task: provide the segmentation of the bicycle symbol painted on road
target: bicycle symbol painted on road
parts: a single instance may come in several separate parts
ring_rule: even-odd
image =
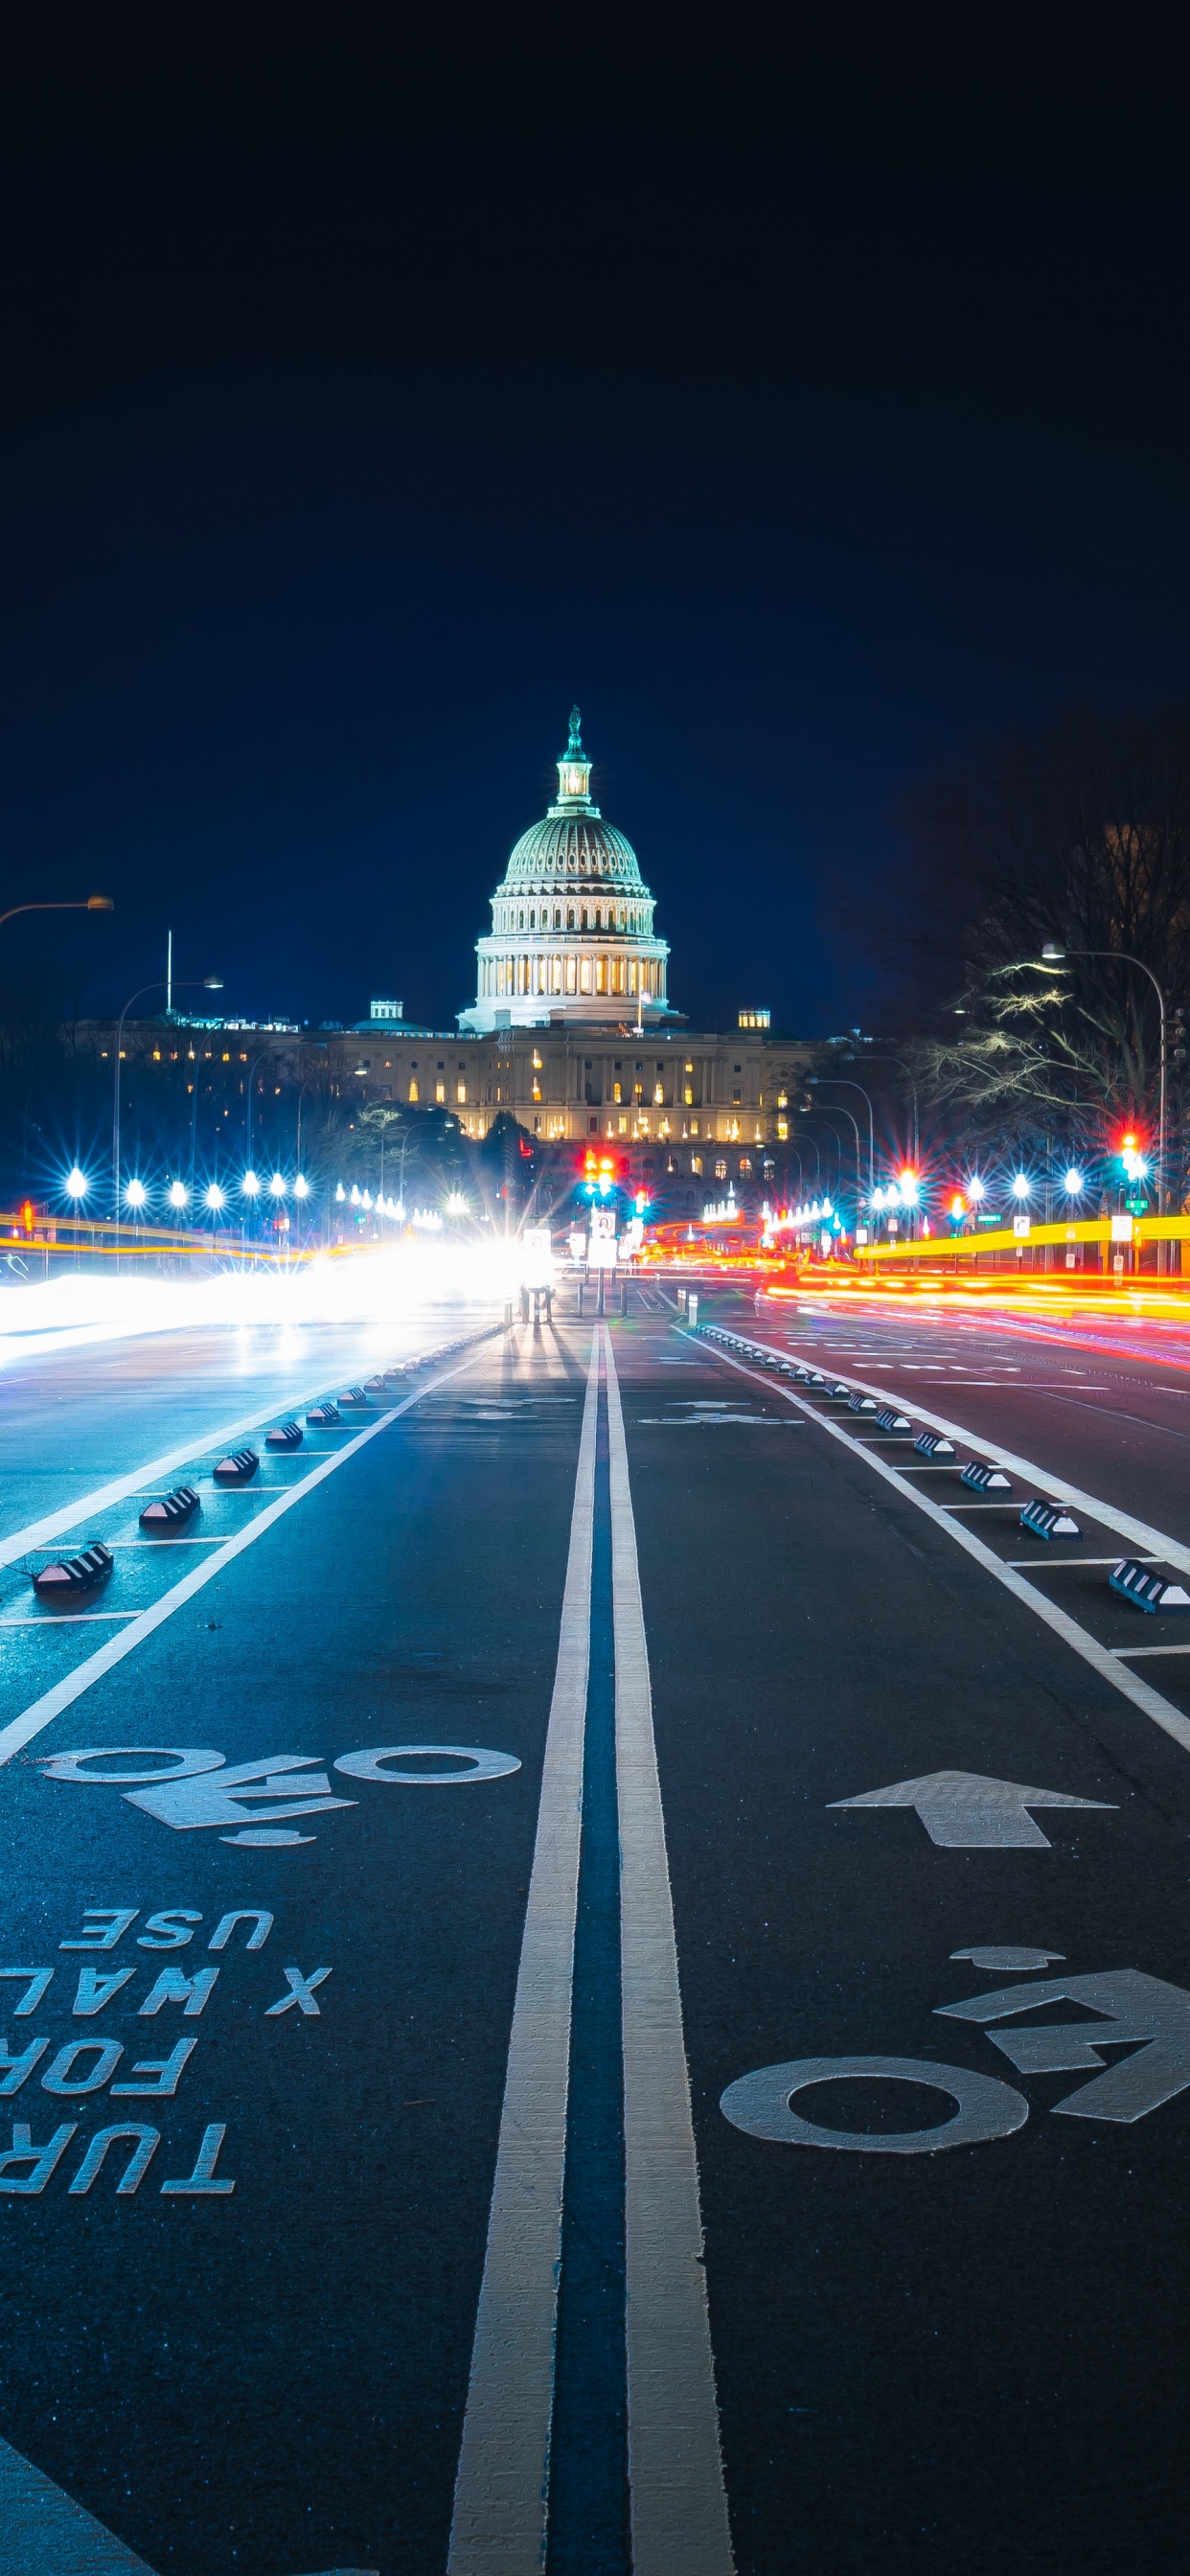
[[[1054,2114],[1132,2124],[1190,2087],[1190,1992],[1132,1968],[1014,1985],[935,2008],[940,2016],[985,2026],[1013,2018],[1015,2026],[986,2035],[1020,2072],[1028,2076],[1095,2069],[1094,2075],[1052,2106]],[[1007,2137],[1026,2123],[1030,2106],[1024,2094],[999,2078],[931,2060],[883,2055],[802,2059],[764,2067],[733,2082],[722,2094],[720,2107],[734,2127],[765,2141],[880,2154],[920,2154]],[[930,2088],[956,2104],[950,2119],[907,2132],[865,2132],[821,2126],[793,2109],[795,2097],[811,2087],[863,2079],[893,2080]],[[1029,2025],[1018,2017],[1064,2002],[1097,2014],[1103,2019]],[[1135,2052],[1110,2065],[1101,2052],[1129,2044]]]
[[[89,1747],[48,1757],[41,1763],[45,1778],[81,1786],[117,1788],[131,1804],[176,1832],[237,1827],[221,1833],[222,1841],[252,1848],[295,1846],[315,1839],[284,1820],[308,1820],[360,1802],[335,1794],[320,1757],[280,1754],[233,1766],[214,1748]],[[508,1776],[522,1768],[519,1758],[490,1748],[440,1744],[403,1744],[368,1748],[335,1758],[333,1770],[351,1780],[388,1785],[434,1787],[474,1784]],[[100,1764],[135,1763],[137,1768],[94,1768]]]

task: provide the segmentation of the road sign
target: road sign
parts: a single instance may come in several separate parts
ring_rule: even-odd
[[[828,1804],[835,1808],[915,1808],[933,1843],[950,1848],[1050,1848],[1048,1839],[1029,1815],[1029,1808],[1102,1809],[1115,1803],[1096,1801],[956,1770],[944,1770]]]

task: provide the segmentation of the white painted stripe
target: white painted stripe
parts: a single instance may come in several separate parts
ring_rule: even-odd
[[[146,2565],[75,2501],[16,2450],[0,2440],[0,2568],[6,2576],[152,2576]]]
[[[782,1383],[775,1390],[877,1473],[980,1563],[1103,1677],[1184,1748],[1190,1752],[1190,1720],[1120,1661],[1056,1604],[1025,1581],[1010,1563],[997,1557],[948,1507],[935,1505],[925,1493],[825,1413],[810,1405]],[[738,1372],[769,1388],[773,1379],[751,1369],[714,1344],[710,1346],[716,1357]],[[1061,1489],[1038,1469],[1028,1472],[1065,1502],[1071,1499],[1069,1489]],[[1080,1495],[1075,1497],[1090,1513],[1112,1522],[1103,1507]],[[956,1426],[934,1423],[934,1427],[953,1432]],[[1019,1462],[1005,1457],[1003,1464],[1019,1468]]]
[[[150,1479],[171,1478],[179,1467],[214,1450],[225,1453],[263,1423],[303,1409],[323,1396],[329,1380],[324,1374],[314,1391],[303,1397],[289,1395],[204,1435],[201,1431],[181,1445],[96,1488],[83,1501],[61,1506],[0,1541],[0,1568],[32,1549],[41,1547],[100,1512],[144,1490]]]
[[[650,1676],[622,1412],[610,1336],[605,1329],[610,1465],[618,1813],[621,1849],[621,1943],[625,2142],[628,2429],[633,2572],[641,2576],[729,2576],[734,2567],[723,2475],[705,2278],[700,2200],[664,1824],[653,1727]]]
[[[145,1611],[135,1615],[123,1629],[0,1731],[0,1766],[4,1763],[153,1633],[292,1508],[429,1393],[446,1384],[474,1364],[475,1352],[450,1370],[429,1378],[412,1394],[327,1457],[299,1483],[286,1488],[235,1537],[223,1544]]]
[[[573,1966],[582,1816],[583,1764],[589,1659],[599,1340],[596,1328],[586,1389],[555,1677],[546,1741],[537,1829],[512,2024],[486,2250],[455,2492],[447,2576],[539,2576],[545,2555],[568,2091]]]

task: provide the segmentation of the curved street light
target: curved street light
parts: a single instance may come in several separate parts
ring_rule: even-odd
[[[1166,1037],[1166,1003],[1164,991],[1153,970],[1132,953],[1114,949],[1106,951],[1080,948],[1068,949],[1059,943],[1051,941],[1043,944],[1041,962],[1046,965],[1059,965],[1072,956],[1113,960],[1130,964],[1146,975],[1157,995],[1160,1015],[1159,1094],[1159,1122],[1157,1168],[1158,1217],[1163,1216],[1165,1205],[1166,1073],[1167,1058]],[[1162,1245],[1157,1243],[1157,1261],[1159,1273],[1163,1272]]]

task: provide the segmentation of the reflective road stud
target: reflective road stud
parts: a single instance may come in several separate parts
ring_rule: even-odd
[[[266,1436],[265,1445],[268,1450],[293,1450],[301,1445],[303,1437],[302,1430],[296,1421],[290,1420],[269,1430]]]
[[[1034,1499],[1021,1508],[1020,1528],[1029,1534],[1044,1540],[1062,1539],[1081,1540],[1083,1534],[1081,1526],[1066,1507]]]
[[[1185,1586],[1131,1559],[1123,1559],[1114,1566],[1109,1576],[1109,1587],[1137,1608],[1149,1614],[1190,1611],[1190,1595]]]
[[[231,1485],[246,1483],[254,1477],[259,1467],[259,1456],[249,1446],[217,1462],[212,1471],[214,1482]]]
[[[95,1589],[110,1577],[114,1560],[104,1544],[97,1540],[76,1556],[47,1565],[31,1577],[37,1598],[45,1602],[63,1605],[82,1594]]]
[[[157,1497],[148,1503],[139,1515],[139,1524],[149,1535],[166,1535],[172,1529],[184,1526],[201,1509],[200,1498],[196,1490],[188,1486],[180,1486],[163,1497]]]

